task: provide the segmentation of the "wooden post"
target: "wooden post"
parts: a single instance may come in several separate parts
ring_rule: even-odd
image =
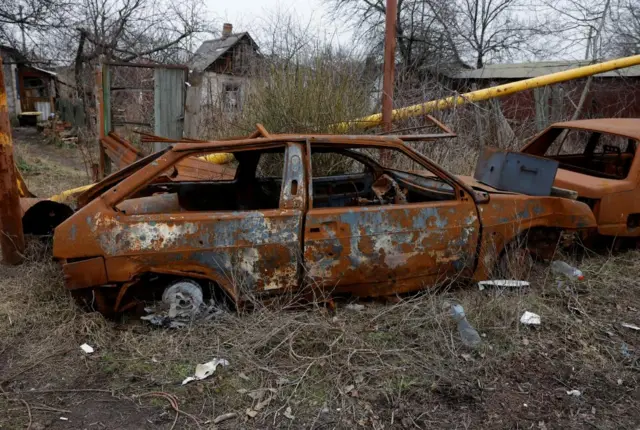
[[[96,122],[98,134],[99,156],[99,160],[97,178],[99,180],[103,179],[110,171],[110,162],[101,141],[106,135],[110,126],[110,122],[105,117],[105,109],[104,90],[105,76],[103,76],[103,65],[101,61],[96,68],[95,77],[96,118]]]
[[[386,5],[385,39],[384,46],[384,60],[383,83],[382,108],[382,120],[385,132],[391,131],[392,125],[393,96],[394,86],[395,58],[396,32],[397,0],[387,0]]]
[[[24,239],[19,194],[14,164],[12,139],[4,77],[4,70],[2,60],[0,57],[0,248],[2,252],[3,262],[10,264],[20,264],[24,258],[25,243]]]
[[[394,83],[395,61],[397,5],[397,0],[387,0],[386,5],[385,37],[384,46],[383,92],[382,97],[382,120],[384,133],[389,133],[392,129],[393,101]],[[382,151],[381,156],[382,161],[389,161],[389,151]]]

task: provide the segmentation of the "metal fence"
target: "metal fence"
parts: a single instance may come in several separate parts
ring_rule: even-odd
[[[56,99],[55,105],[56,113],[60,120],[71,123],[74,126],[83,126],[85,123],[85,114],[81,100],[63,99]]]

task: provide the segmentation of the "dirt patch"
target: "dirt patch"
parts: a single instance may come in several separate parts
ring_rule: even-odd
[[[17,128],[13,130],[14,159],[24,178],[30,191],[40,197],[48,197],[62,191],[90,183],[90,176],[87,169],[88,163],[79,146],[73,143],[61,145],[52,143],[34,128]]]

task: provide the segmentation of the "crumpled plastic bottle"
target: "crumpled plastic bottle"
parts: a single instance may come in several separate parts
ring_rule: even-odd
[[[463,307],[458,304],[456,305],[452,305],[451,310],[451,314],[454,320],[456,321],[459,333],[462,340],[463,344],[469,347],[476,347],[482,343],[481,338],[479,334],[471,325],[467,320]]]
[[[556,260],[551,263],[550,267],[552,272],[558,274],[563,275],[572,280],[583,280],[584,276],[582,272],[578,269],[570,265],[563,261]]]

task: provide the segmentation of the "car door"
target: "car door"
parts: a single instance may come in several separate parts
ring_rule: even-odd
[[[306,215],[304,237],[304,253],[307,282],[340,292],[347,292],[365,296],[385,295],[409,291],[444,282],[458,276],[471,276],[474,266],[480,228],[476,206],[470,195],[453,181],[440,182],[441,187],[449,187],[450,200],[426,201],[371,205],[317,208],[313,206],[313,195],[309,199],[311,206]],[[311,169],[312,182],[314,177],[312,164]]]
[[[258,177],[253,185],[247,183],[238,188],[232,181],[227,185],[237,194],[220,192],[216,199],[230,202],[227,210],[186,210],[183,202],[181,211],[170,213],[127,213],[120,211],[100,216],[100,228],[94,229],[105,255],[105,262],[110,279],[115,280],[125,272],[132,273],[148,272],[190,274],[215,280],[235,297],[256,293],[281,291],[298,287],[302,223],[306,188],[297,184],[304,184],[304,172],[300,147],[292,144],[282,148],[284,155],[279,157],[281,177],[272,179],[281,183],[280,196],[271,207],[237,210],[232,200],[245,188],[252,187],[259,190],[263,184]],[[196,183],[189,183],[190,195],[204,197],[208,187],[217,181],[201,181]],[[237,158],[242,159],[240,152],[235,152]],[[193,187],[202,187],[200,193]],[[256,193],[256,201],[262,201]]]

